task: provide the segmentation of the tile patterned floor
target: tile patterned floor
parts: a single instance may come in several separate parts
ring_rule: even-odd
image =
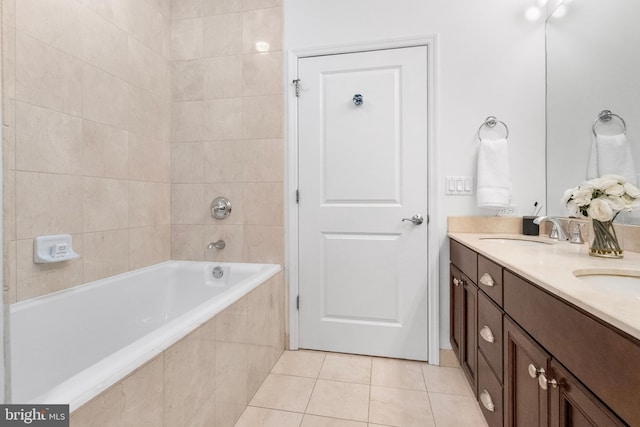
[[[461,369],[450,358],[443,358],[443,363],[449,366],[432,366],[425,363],[391,359],[302,350],[298,351],[285,351],[238,421],[235,427],[457,427],[487,427]]]

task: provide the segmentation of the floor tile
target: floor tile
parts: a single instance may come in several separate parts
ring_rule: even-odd
[[[427,392],[372,386],[371,389],[369,419],[370,422],[385,425],[389,425],[407,427],[435,427],[435,422],[433,418],[428,395]]]
[[[435,421],[438,427],[486,427],[487,425],[477,403],[473,397],[461,396],[437,393],[429,393],[429,397]]]
[[[280,358],[272,370],[272,373],[282,374],[313,378],[317,378],[325,358],[325,353],[313,351],[297,350],[299,351],[285,351]]]
[[[278,409],[296,412],[304,412],[314,387],[315,380],[310,378],[306,378],[276,374],[269,374],[269,375],[250,402],[250,406],[255,406],[273,409]]]
[[[369,385],[322,380],[318,379],[306,412],[310,414],[339,418],[358,421],[368,421],[369,389]]]
[[[463,372],[460,368],[454,368],[425,365],[422,368],[428,392],[433,392],[466,396],[473,396],[472,390],[468,384]]]
[[[303,416],[303,414],[248,406],[234,427],[299,427]]]
[[[426,388],[421,368],[425,363],[402,360],[379,358],[373,358],[371,384],[373,385],[390,387],[422,391],[426,391]]]
[[[355,421],[333,418],[324,417],[306,414],[304,418],[300,427],[367,427],[367,423]]]
[[[321,379],[351,382],[363,384],[370,384],[371,376],[371,370],[372,358],[367,356],[337,354],[329,353],[326,356],[319,375]]]
[[[439,354],[440,358],[439,362],[439,366],[446,367],[460,367],[459,362],[453,350],[445,350],[441,349]]]

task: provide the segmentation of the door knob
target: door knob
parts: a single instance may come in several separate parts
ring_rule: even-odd
[[[416,214],[411,218],[403,218],[402,221],[409,221],[411,222],[415,225],[420,225],[424,222],[424,218],[420,214]]]

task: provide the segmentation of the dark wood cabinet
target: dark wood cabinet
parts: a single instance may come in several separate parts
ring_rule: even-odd
[[[539,385],[539,375],[548,371],[550,356],[541,348],[523,331],[513,322],[508,318],[504,319],[504,359],[505,363],[504,382],[504,400],[505,404],[504,425],[510,427],[548,427],[548,401],[547,394]]]
[[[490,427],[577,427],[640,426],[640,341],[521,277],[457,241],[451,239],[450,315],[451,343]]]

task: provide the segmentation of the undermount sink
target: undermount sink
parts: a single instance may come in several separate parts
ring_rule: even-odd
[[[544,241],[524,238],[514,237],[481,237],[480,240],[484,240],[489,241],[493,243],[497,243],[506,245],[521,246],[533,246],[546,245],[550,245],[553,243]]]
[[[582,269],[573,271],[573,275],[584,282],[596,285],[601,289],[608,292],[626,294],[640,299],[640,270],[614,269]]]

